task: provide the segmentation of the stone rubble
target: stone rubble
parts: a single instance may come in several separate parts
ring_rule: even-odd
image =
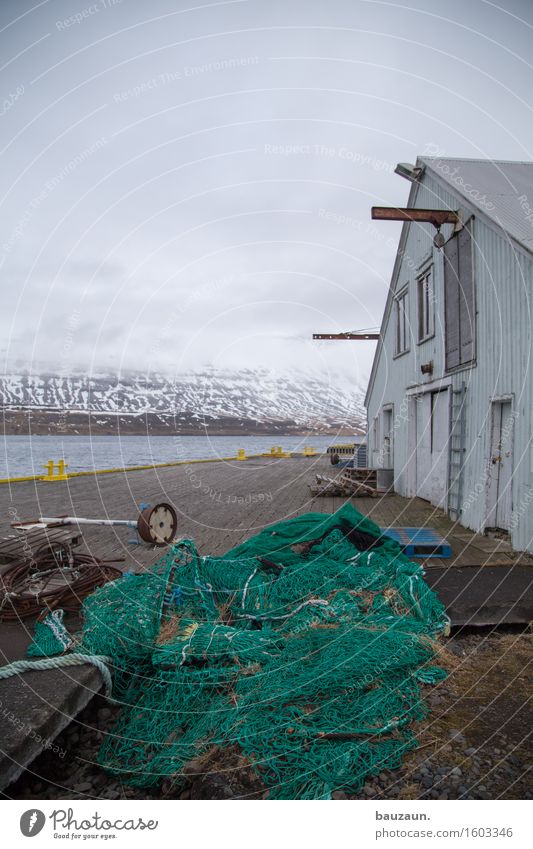
[[[360,793],[354,796],[339,789],[332,794],[334,800],[357,799],[365,800],[400,799],[531,799],[533,794],[527,773],[532,758],[523,740],[512,739],[500,728],[482,731],[490,736],[485,740],[472,723],[468,727],[448,729],[447,734],[437,737],[437,726],[442,717],[454,719],[456,699],[446,681],[437,688],[427,690],[427,698],[435,725],[433,739],[408,756],[399,770],[386,770],[367,780]],[[119,708],[108,704],[103,697],[97,696],[55,741],[66,754],[62,758],[48,750],[3,794],[10,798],[39,799],[65,799],[98,798],[102,799],[225,798],[261,797],[266,795],[259,781],[239,773],[238,766],[224,773],[214,773],[175,787],[165,784],[160,788],[147,789],[132,787],[104,773],[96,763],[97,753],[105,732],[112,729]],[[477,650],[477,641],[487,638],[470,636],[448,641],[448,648],[460,657],[467,651]]]

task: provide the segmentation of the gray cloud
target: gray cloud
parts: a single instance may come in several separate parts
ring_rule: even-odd
[[[413,2],[410,10],[395,2],[258,2],[180,4],[127,0],[80,2],[3,2],[0,7],[3,67],[1,228],[2,346],[8,368],[21,361],[91,368],[134,367],[173,370],[208,363],[349,372],[365,382],[374,346],[311,343],[311,333],[373,326],[380,322],[399,232],[398,225],[370,222],[371,203],[405,203],[409,186],[392,173],[397,160],[411,161],[431,143],[448,155],[529,159],[531,68],[527,62],[533,16],[528,2],[507,2],[504,9],[485,2]]]

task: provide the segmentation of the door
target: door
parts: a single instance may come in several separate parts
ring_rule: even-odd
[[[511,401],[496,401],[491,404],[491,439],[487,486],[487,516],[486,527],[508,531],[510,527],[512,507],[513,449],[513,424],[512,405]]]
[[[424,393],[416,398],[416,494],[421,497],[429,501],[431,500],[430,482],[431,480],[431,423],[430,419],[431,415],[430,393]]]
[[[449,423],[449,390],[445,389],[437,391],[425,393],[417,397],[416,410],[416,494],[432,503],[445,509],[447,496]]]
[[[390,469],[394,468],[393,463],[393,407],[383,408],[382,415],[383,435],[382,458],[382,467],[385,469]]]
[[[444,509],[446,509],[448,473],[449,445],[449,390],[431,392],[431,470],[430,499],[431,503]]]

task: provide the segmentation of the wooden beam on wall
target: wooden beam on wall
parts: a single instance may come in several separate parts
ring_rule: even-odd
[[[459,220],[459,213],[447,210],[398,208],[392,207],[371,207],[372,219],[377,220],[411,221],[416,222],[427,222],[432,223],[435,227],[439,227],[446,223],[457,224]]]
[[[358,340],[362,341],[375,340],[379,340],[379,333],[348,333],[316,333],[312,335],[313,340]]]

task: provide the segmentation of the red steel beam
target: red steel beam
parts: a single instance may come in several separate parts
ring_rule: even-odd
[[[445,210],[384,207],[372,207],[371,211],[372,219],[383,220],[426,222],[432,223],[436,228],[448,223],[456,224],[459,220],[459,216],[458,212]]]
[[[379,333],[348,333],[316,333],[312,335],[313,340],[379,340]]]

